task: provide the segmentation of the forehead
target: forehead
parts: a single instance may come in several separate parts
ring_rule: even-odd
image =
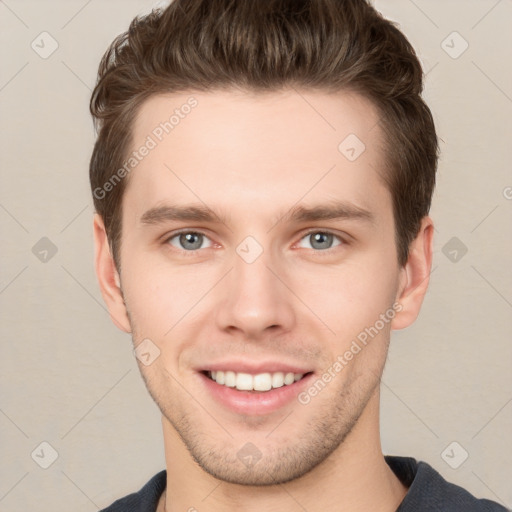
[[[252,93],[237,91],[192,92],[152,96],[140,107],[133,129],[132,151],[139,152],[137,164],[130,173],[125,200],[131,204],[130,210],[139,212],[164,202],[179,203],[202,202],[215,211],[215,206],[230,208],[251,206],[263,214],[272,207],[290,207],[303,199],[303,203],[340,198],[365,207],[389,194],[380,175],[383,171],[382,136],[375,107],[361,96],[350,92],[326,93],[290,89],[271,93]],[[140,151],[144,146],[151,149]]]

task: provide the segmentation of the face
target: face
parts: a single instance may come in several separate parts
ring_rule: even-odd
[[[272,484],[300,477],[337,451],[375,394],[384,365],[391,328],[407,324],[411,308],[402,300],[412,273],[398,265],[391,196],[383,181],[383,143],[376,112],[370,103],[355,94],[297,93],[292,90],[262,95],[225,92],[179,94],[153,97],[141,107],[134,129],[133,151],[147,143],[149,137],[156,143],[131,172],[123,200],[121,270],[122,301],[106,297],[113,318],[120,327],[132,333],[134,343],[145,355],[138,364],[150,393],[164,415],[165,435],[180,438],[196,462],[207,472],[224,481],[253,485]],[[178,121],[167,134],[161,124],[177,109],[181,109]]]

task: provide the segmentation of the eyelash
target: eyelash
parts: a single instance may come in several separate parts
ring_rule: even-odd
[[[324,230],[312,228],[306,232],[299,238],[299,242],[308,236],[315,233],[328,234],[339,240],[340,244],[330,248],[321,250],[309,249],[318,254],[323,254],[328,255],[338,247],[348,245],[347,240],[337,233],[328,229]],[[172,233],[164,238],[164,244],[171,246],[170,245],[169,241],[181,234],[188,234],[192,233],[201,235],[209,239],[209,236],[204,232],[200,230],[183,229]],[[180,249],[170,246],[182,253],[186,253],[187,256],[194,256],[202,249],[190,250]]]

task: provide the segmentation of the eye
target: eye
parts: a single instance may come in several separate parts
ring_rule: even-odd
[[[342,241],[338,236],[332,233],[323,231],[313,231],[304,236],[299,243],[299,246],[302,247],[309,248],[317,250],[326,250],[336,246],[341,245]],[[301,245],[302,241],[306,241],[307,246]],[[332,244],[337,241],[337,243]]]
[[[193,251],[198,250],[204,248],[211,247],[211,241],[203,233],[190,231],[178,233],[172,236],[167,239],[167,243],[179,249],[189,251]],[[203,245],[205,243],[208,245]]]

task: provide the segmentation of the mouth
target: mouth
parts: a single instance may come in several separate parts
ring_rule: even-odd
[[[303,373],[297,373],[289,371],[264,371],[258,370],[258,373],[239,372],[232,370],[221,370],[217,369],[199,371],[196,375],[200,376],[200,384],[205,390],[207,395],[220,407],[238,415],[253,416],[262,416],[298,404],[297,397],[311,382],[314,375],[314,371],[307,371]]]
[[[233,388],[239,391],[266,392],[286,386],[289,386],[301,380],[313,372],[300,373],[286,372],[264,372],[256,374],[252,374],[243,372],[225,371],[217,370],[219,371],[207,371],[201,372],[206,376],[219,385],[229,388]]]

